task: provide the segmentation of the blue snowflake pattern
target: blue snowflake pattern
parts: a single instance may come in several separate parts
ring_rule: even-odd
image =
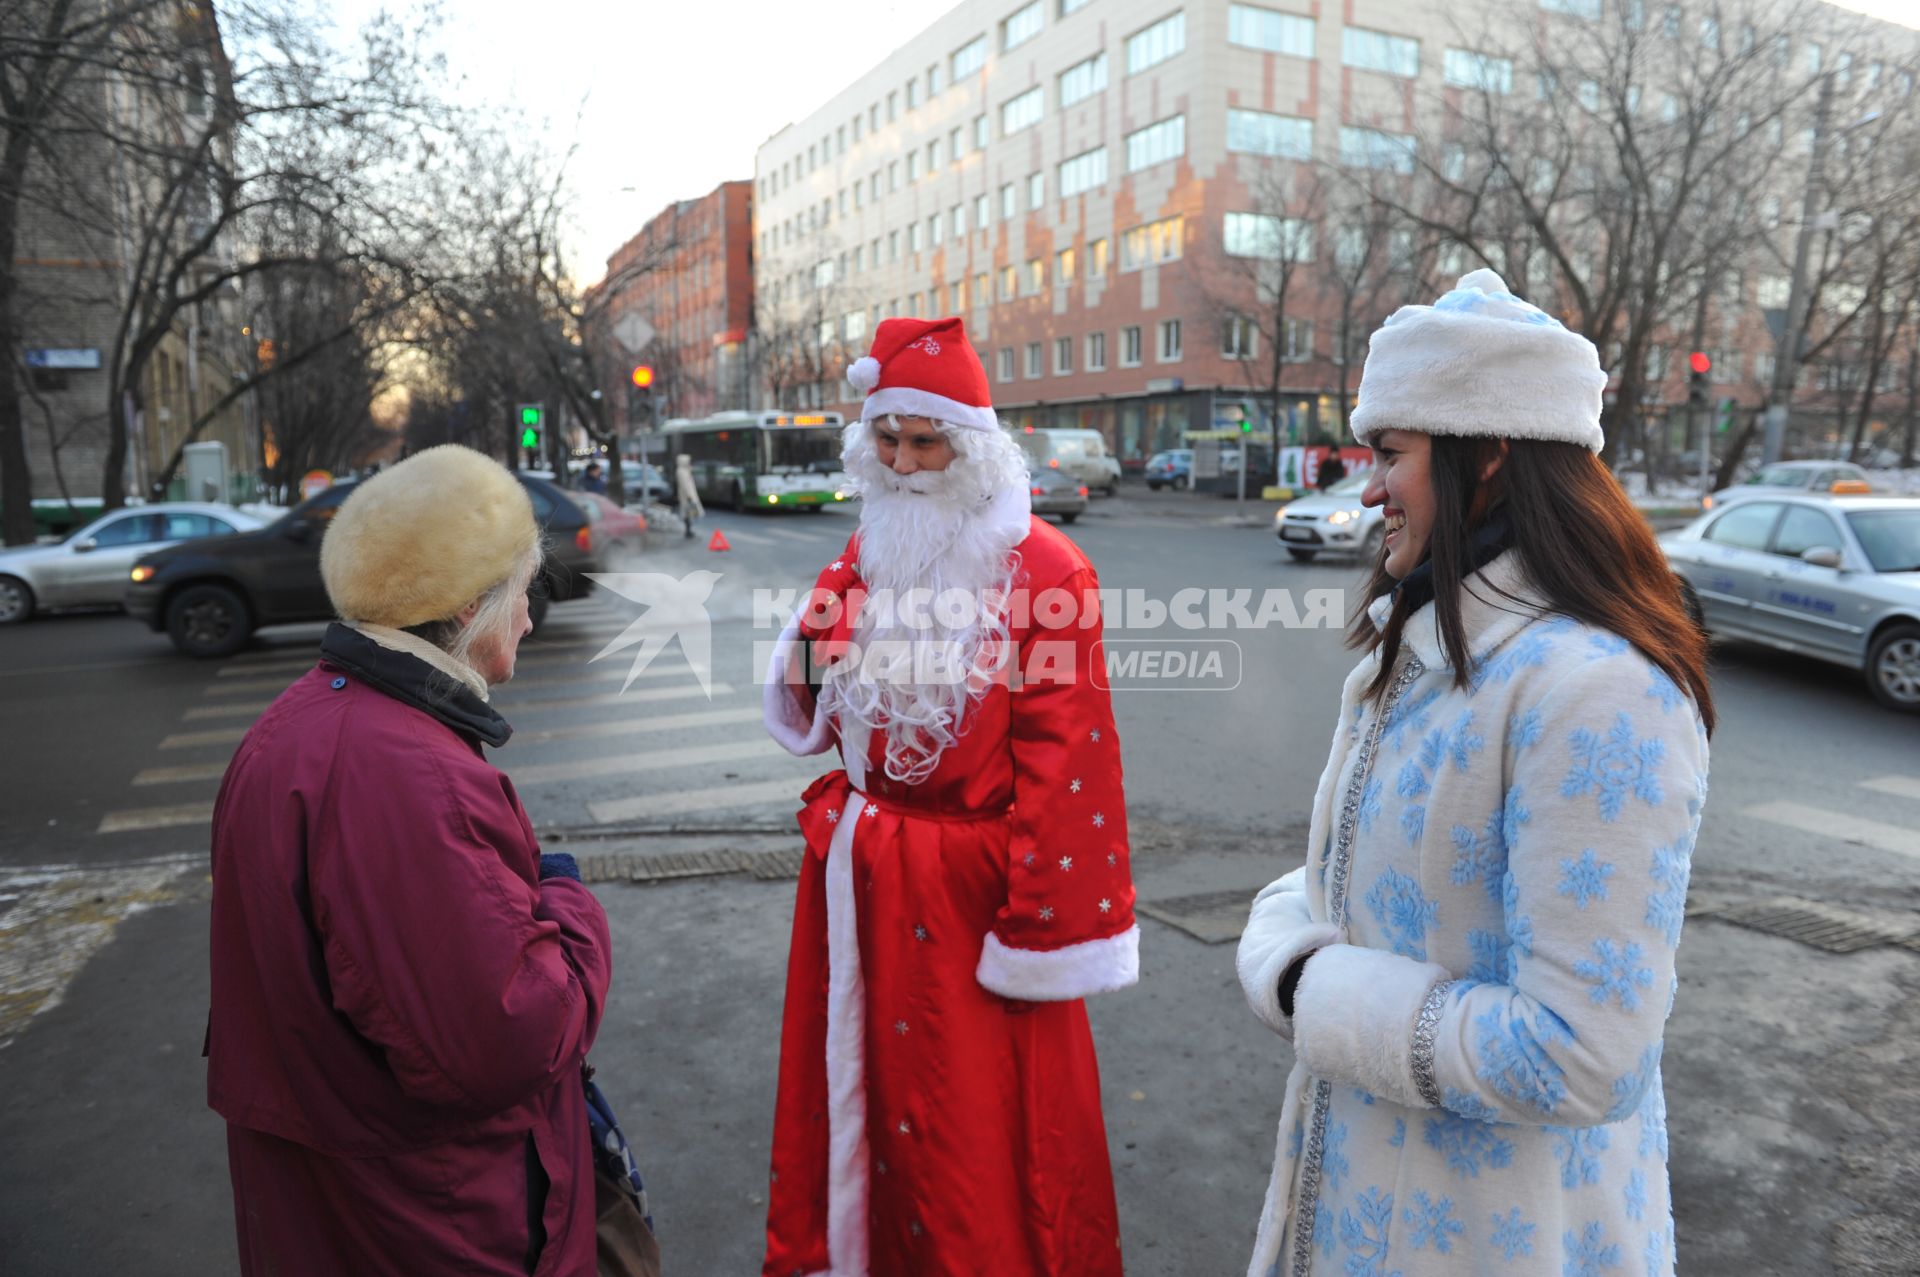
[[[1504,1169],[1512,1165],[1514,1145],[1501,1136],[1493,1123],[1446,1113],[1424,1119],[1424,1138],[1427,1145],[1443,1155],[1449,1170],[1464,1178],[1478,1178],[1483,1164],[1492,1169]]]
[[[1367,1106],[1373,1106],[1376,1102],[1376,1097],[1362,1088],[1354,1088],[1352,1092],[1355,1099],[1360,1103]]]
[[[1358,813],[1360,830],[1369,832],[1373,822],[1382,810],[1381,794],[1383,781],[1378,777],[1370,777],[1364,786]]]
[[[1394,1132],[1388,1142],[1391,1147],[1400,1148],[1404,1147],[1406,1134],[1406,1127],[1404,1119],[1396,1118]]]
[[[1403,696],[1386,719],[1383,729],[1383,736],[1392,750],[1398,751],[1404,748],[1407,732],[1418,733],[1425,730],[1430,720],[1430,710],[1446,689],[1436,686],[1414,696]]]
[[[1643,1159],[1653,1157],[1664,1163],[1669,1155],[1669,1143],[1667,1125],[1667,1111],[1662,1087],[1651,1086],[1640,1108],[1641,1135],[1637,1153]]]
[[[1659,886],[1648,895],[1645,923],[1659,933],[1671,949],[1677,949],[1684,923],[1686,894],[1690,874],[1691,838],[1683,838],[1667,846],[1654,848],[1650,875]]]
[[[1669,1260],[1672,1248],[1673,1230],[1670,1224],[1665,1230],[1656,1229],[1649,1232],[1648,1239],[1643,1256],[1647,1277],[1663,1277],[1671,1271]]]
[[[1593,947],[1597,961],[1580,960],[1573,964],[1573,972],[1595,985],[1589,994],[1590,1002],[1603,1006],[1615,999],[1623,1011],[1633,1012],[1639,1008],[1642,1000],[1638,990],[1652,988],[1653,976],[1651,968],[1638,965],[1644,953],[1639,943],[1619,942],[1603,938],[1594,942]]]
[[[1396,792],[1399,797],[1407,799],[1417,799],[1429,792],[1430,788],[1425,772],[1421,767],[1418,759],[1410,759],[1402,766],[1397,779]]]
[[[1525,749],[1538,743],[1542,737],[1544,728],[1540,712],[1536,709],[1530,709],[1522,713],[1510,715],[1508,725],[1508,737],[1516,751]]]
[[[1446,745],[1447,754],[1458,772],[1464,773],[1470,770],[1472,763],[1472,756],[1484,749],[1484,736],[1473,730],[1474,710],[1464,710],[1447,734]]]
[[[1591,1185],[1599,1182],[1601,1175],[1601,1160],[1598,1154],[1610,1146],[1610,1136],[1606,1127],[1546,1127],[1554,1136],[1556,1155],[1562,1162],[1562,1187],[1570,1190],[1585,1184]]]
[[[1464,1222],[1452,1217],[1453,1205],[1451,1197],[1443,1196],[1433,1202],[1424,1190],[1416,1190],[1413,1195],[1413,1205],[1402,1210],[1402,1220],[1414,1226],[1408,1241],[1414,1250],[1421,1250],[1430,1242],[1439,1254],[1451,1253],[1452,1237],[1462,1234],[1466,1228]]]
[[[1298,1120],[1289,1135],[1287,1146],[1287,1156],[1290,1161],[1297,1161],[1301,1154],[1303,1145],[1304,1131],[1302,1123]]]
[[[1499,1116],[1499,1111],[1478,1096],[1449,1086],[1442,1089],[1442,1107],[1461,1117],[1476,1121],[1490,1123],[1495,1122]]]
[[[1597,792],[1600,814],[1610,824],[1618,819],[1630,793],[1650,806],[1659,806],[1664,798],[1657,769],[1665,755],[1665,742],[1657,738],[1637,739],[1630,715],[1620,711],[1611,730],[1604,736],[1584,728],[1576,729],[1568,738],[1577,762],[1561,786],[1562,797],[1573,798]]]
[[[1324,1256],[1331,1257],[1338,1239],[1336,1224],[1332,1209],[1323,1197],[1316,1200],[1314,1223],[1315,1237]]]
[[[1624,1206],[1628,1217],[1636,1221],[1643,1221],[1647,1202],[1645,1174],[1640,1168],[1635,1168],[1629,1173],[1624,1190]]]
[[[1530,916],[1519,913],[1518,884],[1515,876],[1510,868],[1503,876],[1502,885],[1503,919],[1510,947],[1508,963],[1509,979],[1519,958],[1531,958],[1533,954],[1534,929]]]
[[[1498,1094],[1544,1115],[1552,1115],[1567,1094],[1564,1070],[1552,1058],[1533,1027],[1517,1016],[1509,1017],[1502,1006],[1496,1006],[1474,1019],[1477,1055],[1476,1075]]]
[[[1467,934],[1470,959],[1468,978],[1483,983],[1500,983],[1508,980],[1509,947],[1504,938],[1491,931],[1480,929],[1470,929]]]
[[[1589,642],[1596,656],[1611,656],[1626,652],[1632,646],[1627,640],[1611,633],[1602,631],[1589,633]]]
[[[1524,1221],[1518,1208],[1511,1208],[1504,1218],[1496,1213],[1491,1216],[1494,1227],[1488,1244],[1500,1249],[1505,1260],[1511,1263],[1516,1257],[1533,1255],[1532,1236],[1538,1226]]]
[[[1521,785],[1514,785],[1504,794],[1500,815],[1500,828],[1501,840],[1509,853],[1518,846],[1522,827],[1531,820],[1531,812],[1524,804]]]
[[[1663,713],[1670,712],[1683,703],[1685,698],[1678,687],[1670,677],[1657,666],[1649,663],[1648,667],[1650,682],[1645,694],[1660,701]]]
[[[1349,1172],[1350,1164],[1344,1153],[1344,1146],[1349,1131],[1345,1123],[1329,1122],[1325,1133],[1322,1158],[1322,1174],[1325,1181],[1332,1189],[1339,1190],[1342,1181]]]
[[[1426,811],[1424,805],[1410,804],[1402,809],[1400,824],[1409,846],[1417,848],[1423,837]]]
[[[1425,961],[1426,953],[1424,941],[1428,928],[1438,924],[1438,903],[1425,897],[1416,880],[1389,868],[1374,884],[1365,896],[1365,902],[1382,928],[1394,953]]]
[[[1610,1123],[1623,1121],[1634,1114],[1642,1105],[1649,1087],[1658,1086],[1658,1069],[1663,1045],[1656,1041],[1645,1048],[1635,1069],[1617,1079],[1612,1086],[1614,1102],[1603,1119]]]
[[[1564,1234],[1563,1242],[1566,1258],[1563,1268],[1563,1277],[1602,1277],[1603,1270],[1619,1268],[1621,1254],[1619,1244],[1605,1242],[1605,1230],[1600,1222],[1590,1222],[1578,1238],[1570,1229]]]
[[[1364,1191],[1356,1201],[1357,1215],[1354,1209],[1343,1209],[1341,1215],[1341,1239],[1349,1252],[1345,1265],[1346,1277],[1388,1277],[1386,1266],[1389,1250],[1388,1232],[1393,1220],[1393,1197],[1374,1186]]]
[[[1470,692],[1476,692],[1491,683],[1508,683],[1521,669],[1541,667],[1554,646],[1546,634],[1534,628],[1505,644],[1493,654],[1476,662],[1470,684]]]
[[[1478,834],[1464,825],[1454,825],[1450,832],[1456,855],[1450,873],[1450,882],[1458,887],[1480,881],[1491,902],[1498,903],[1508,856],[1508,848],[1502,834],[1502,811],[1496,810],[1488,817],[1484,830]]]
[[[1581,911],[1593,900],[1608,900],[1606,880],[1614,874],[1615,866],[1611,863],[1598,860],[1595,850],[1589,848],[1583,850],[1579,861],[1561,858],[1563,878],[1557,889],[1557,894],[1572,898]]]

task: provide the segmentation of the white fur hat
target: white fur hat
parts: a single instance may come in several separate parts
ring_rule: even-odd
[[[1600,418],[1606,378],[1593,343],[1511,293],[1495,271],[1483,269],[1469,273],[1432,305],[1401,306],[1371,337],[1350,427],[1363,445],[1379,430],[1399,429],[1426,434],[1551,440],[1578,443],[1597,453],[1604,446]]]
[[[526,489],[502,464],[472,449],[452,444],[427,449],[359,483],[331,521],[321,546],[320,569],[329,597],[341,619],[399,628],[450,618],[511,574],[539,543],[540,533]]]

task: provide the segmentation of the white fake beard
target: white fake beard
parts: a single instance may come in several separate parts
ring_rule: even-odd
[[[987,514],[994,495],[1029,483],[1024,454],[1005,434],[941,426],[958,454],[946,469],[902,476],[880,464],[869,425],[856,422],[848,428],[843,460],[862,497],[859,569],[870,600],[856,622],[854,637],[861,659],[836,667],[834,682],[840,712],[885,735],[885,773],[896,782],[918,784],[933,773],[944,750],[965,730],[967,708],[986,694],[1010,655],[1006,613],[1023,527],[997,527]],[[931,605],[910,621],[898,603],[908,591],[927,591],[935,601],[950,594],[967,598],[966,605],[949,611]]]

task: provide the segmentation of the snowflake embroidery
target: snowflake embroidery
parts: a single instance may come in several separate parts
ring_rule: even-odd
[[[894,1025],[894,1029],[897,1035],[904,1036],[907,1034],[909,1026],[905,1020],[897,1020]]]
[[[1614,1103],[1603,1119],[1609,1123],[1623,1121],[1640,1108],[1650,1087],[1655,1087],[1663,1044],[1656,1042],[1645,1047],[1636,1068],[1614,1081],[1612,1088]]]
[[[1423,796],[1430,791],[1430,786],[1418,759],[1410,759],[1402,766],[1397,781],[1396,792],[1401,798],[1415,799]]]
[[[1103,828],[1106,822],[1103,813],[1097,812],[1092,816],[1092,825],[1096,828]]]
[[[1404,1147],[1406,1135],[1406,1125],[1404,1119],[1396,1118],[1394,1132],[1387,1142],[1396,1149]]]
[[[1287,1156],[1289,1160],[1297,1160],[1301,1154],[1304,1136],[1303,1124],[1298,1120],[1289,1135]]]
[[[1062,871],[1071,871],[1073,862],[1071,857],[1062,857],[1059,862],[1059,866]]]
[[[1567,1094],[1564,1070],[1553,1059],[1533,1027],[1519,1016],[1507,1016],[1504,1006],[1495,1006],[1474,1020],[1477,1056],[1476,1075],[1498,1094],[1542,1114],[1552,1114]]]
[[[1039,908],[1038,913],[1039,919],[1044,922],[1051,921],[1054,916],[1054,909],[1050,906],[1044,905]]]
[[[1365,897],[1366,904],[1381,925],[1394,953],[1425,961],[1426,954],[1424,941],[1428,927],[1438,925],[1438,903],[1425,897],[1416,880],[1389,868],[1374,884]]]
[[[835,571],[841,571],[844,567],[844,561],[837,559],[830,564],[830,570]]]
[[[1447,737],[1447,753],[1458,772],[1465,773],[1471,768],[1472,755],[1482,751],[1484,747],[1484,736],[1472,730],[1475,711],[1465,710],[1450,730]]]
[[[931,336],[924,336],[909,344],[908,349],[920,349],[930,356],[938,356],[941,352],[941,347],[937,340]]]
[[[1036,862],[1036,856],[1032,853],[1028,853],[1023,856],[1022,863],[1024,867],[1029,869],[1033,868]]]
[[[897,1131],[903,1135],[911,1135],[911,1124],[905,1119],[901,1119],[897,1125]]]
[[[1504,924],[1511,947],[1509,971],[1513,970],[1513,960],[1519,958],[1532,958],[1534,931],[1530,916],[1519,913],[1518,887],[1516,878],[1510,868],[1502,877],[1502,903]]]
[[[1069,789],[1071,793],[1078,794],[1081,790],[1082,786],[1082,782],[1080,778],[1075,778],[1070,781]]]
[[[1401,815],[1401,829],[1407,840],[1409,846],[1417,848],[1424,834],[1424,824],[1426,812],[1424,805],[1410,805],[1403,808]]]
[[[1629,1174],[1624,1190],[1624,1205],[1628,1217],[1637,1221],[1643,1221],[1647,1202],[1645,1176],[1641,1169],[1635,1168]]]
[[[1499,983],[1508,980],[1507,960],[1510,948],[1498,934],[1484,929],[1470,929],[1467,934],[1470,962],[1467,978],[1482,983]]]
[[[1630,641],[1608,632],[1597,632],[1589,634],[1589,641],[1596,655],[1603,656],[1617,655],[1626,652],[1631,646]]]
[[[1090,730],[1090,741],[1094,743],[1099,743],[1101,739],[1101,731],[1097,728]]]
[[[1522,788],[1516,784],[1505,792],[1500,813],[1500,838],[1509,853],[1518,846],[1522,826],[1530,822],[1531,814],[1522,799]]]
[[[1110,852],[1107,856],[1107,861],[1110,867],[1117,867],[1117,853]]]
[[[1110,898],[1103,898],[1098,901],[1098,909],[1103,914],[1111,913],[1111,902]]]
[[[1639,1111],[1641,1126],[1641,1136],[1638,1147],[1638,1154],[1642,1159],[1654,1156],[1663,1163],[1669,1155],[1669,1146],[1664,1095],[1662,1087],[1654,1086],[1649,1088]]]
[[[869,804],[863,810],[862,815],[867,818],[876,818],[879,813],[879,807]]]
[[[1352,1208],[1341,1210],[1340,1238],[1350,1252],[1346,1265],[1348,1277],[1390,1277],[1385,1267],[1389,1250],[1388,1232],[1393,1219],[1393,1195],[1382,1193],[1376,1185],[1362,1192],[1354,1204],[1358,1213]]]
[[[1359,823],[1362,831],[1370,831],[1373,821],[1380,813],[1382,809],[1381,795],[1382,783],[1379,777],[1369,777],[1362,794],[1359,809]]]
[[[1670,712],[1683,702],[1684,697],[1680,690],[1669,676],[1657,666],[1650,663],[1648,667],[1650,682],[1645,695],[1659,699],[1663,712]]]
[[[1587,1224],[1581,1236],[1577,1237],[1571,1229],[1565,1233],[1563,1239],[1566,1261],[1563,1267],[1563,1277],[1602,1277],[1603,1270],[1619,1268],[1621,1252],[1618,1243],[1606,1243],[1604,1228],[1600,1221]]]
[[[1532,1236],[1538,1225],[1524,1222],[1518,1208],[1511,1208],[1504,1218],[1496,1213],[1491,1216],[1494,1228],[1489,1244],[1500,1249],[1505,1260],[1510,1263],[1518,1256],[1532,1256]]]
[[[1672,844],[1654,849],[1650,875],[1660,887],[1648,896],[1645,918],[1646,924],[1660,934],[1671,949],[1677,948],[1684,922],[1686,893],[1690,871],[1691,839],[1682,839]]]
[[[1314,1234],[1324,1256],[1331,1257],[1337,1240],[1337,1234],[1332,1209],[1322,1196],[1316,1201]]]
[[[1538,743],[1543,734],[1543,725],[1540,712],[1533,708],[1522,713],[1510,715],[1508,725],[1508,736],[1516,751],[1524,749]]]
[[[1543,1128],[1553,1134],[1557,1158],[1561,1159],[1563,1188],[1571,1190],[1582,1185],[1599,1183],[1601,1175],[1601,1160],[1598,1153],[1609,1148],[1610,1136],[1605,1126],[1584,1128],[1551,1127]]]
[[[1477,1178],[1483,1165],[1497,1170],[1511,1166],[1515,1145],[1498,1134],[1498,1128],[1489,1121],[1445,1113],[1439,1116],[1425,1118],[1424,1138],[1427,1145],[1440,1153],[1451,1171],[1462,1177]],[[1474,1104],[1486,1107],[1475,1099]]]
[[[1442,1107],[1460,1116],[1474,1121],[1491,1123],[1497,1120],[1498,1111],[1474,1094],[1451,1087],[1445,1087],[1442,1093]]]
[[[835,808],[827,810],[826,815],[829,823],[837,824],[841,815],[840,809]]]
[[[1348,1133],[1346,1124],[1329,1121],[1324,1138],[1322,1160],[1322,1173],[1329,1187],[1338,1190],[1351,1165],[1343,1152]]]
[[[1643,954],[1640,944],[1602,939],[1592,944],[1597,961],[1580,960],[1573,964],[1574,972],[1594,985],[1588,997],[1595,1005],[1605,1006],[1610,999],[1617,999],[1621,1010],[1632,1012],[1642,1004],[1638,989],[1651,989],[1653,981],[1652,969],[1638,965]]]
[[[926,927],[922,925],[916,925],[914,928],[914,936],[917,941],[924,942],[929,940],[929,933]]]
[[[1452,1243],[1451,1238],[1464,1232],[1465,1225],[1462,1221],[1452,1218],[1453,1204],[1451,1197],[1443,1196],[1435,1203],[1424,1190],[1413,1193],[1413,1205],[1401,1211],[1403,1220],[1414,1226],[1409,1241],[1413,1249],[1421,1250],[1430,1242],[1438,1253],[1445,1254],[1450,1252]]]
[[[1419,733],[1427,728],[1432,707],[1445,690],[1435,686],[1416,696],[1404,696],[1387,717],[1383,726],[1383,737],[1394,751],[1403,749],[1407,732]]]
[[[1664,1230],[1650,1230],[1643,1257],[1648,1277],[1660,1277],[1670,1271],[1669,1262],[1673,1240],[1673,1227],[1670,1225]]]
[[[1561,787],[1562,797],[1573,798],[1597,792],[1601,818],[1610,824],[1619,818],[1629,793],[1654,807],[1664,799],[1657,768],[1665,756],[1665,742],[1657,738],[1636,739],[1631,717],[1624,710],[1617,714],[1614,725],[1604,737],[1585,728],[1576,729],[1568,739],[1577,761]]]
[[[1541,667],[1554,646],[1545,634],[1535,630],[1503,646],[1492,656],[1484,657],[1475,665],[1469,689],[1476,692],[1492,682],[1508,683],[1521,669]]]
[[[1458,886],[1481,882],[1491,902],[1498,902],[1507,859],[1507,846],[1502,835],[1502,812],[1496,809],[1489,817],[1484,830],[1478,835],[1462,824],[1451,827],[1451,838],[1456,852],[1450,875],[1451,884]]]
[[[1578,909],[1584,910],[1592,900],[1608,900],[1606,881],[1615,873],[1614,864],[1597,860],[1596,851],[1590,848],[1583,850],[1578,861],[1562,858],[1560,862],[1563,875],[1556,894],[1572,898]]]

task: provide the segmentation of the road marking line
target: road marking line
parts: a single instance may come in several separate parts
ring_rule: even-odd
[[[729,542],[735,542],[746,545],[761,546],[771,546],[775,541],[763,532],[757,532],[740,529],[723,529]],[[711,540],[711,533],[706,533],[706,538]],[[702,535],[697,532],[696,536]]]
[[[1859,787],[1900,797],[1920,800],[1920,777],[1894,775],[1881,777],[1861,782]]]
[[[755,783],[731,784],[708,788],[677,791],[588,804],[589,815],[597,824],[709,811],[782,804],[784,815],[797,810],[801,790],[805,788],[805,779],[796,777]]]
[[[579,661],[576,667],[548,672],[525,678],[516,675],[510,686],[547,686],[573,681],[625,680],[631,669],[633,648],[610,654],[598,662]],[[692,666],[676,662],[668,665],[651,664],[635,676],[635,680],[660,679],[683,676],[693,681],[699,677]]]
[[[136,787],[191,782],[217,781],[223,777],[228,764],[224,762],[144,769],[135,775],[131,783]]]
[[[525,714],[561,709],[646,704],[703,697],[704,693],[696,683],[680,687],[653,688],[637,691],[602,693],[590,696],[537,699],[521,702],[503,696],[499,702],[501,710],[511,721]],[[731,685],[716,682],[711,686],[715,698],[732,694],[735,690]]]
[[[814,544],[824,540],[821,536],[805,533],[792,529],[772,527],[762,529],[767,535],[802,544]]]
[[[175,827],[210,824],[214,806],[212,801],[186,804],[130,809],[105,813],[96,831],[101,834],[150,830]]]
[[[250,729],[250,725],[241,727],[180,733],[176,733],[163,738],[158,747],[162,750],[185,749],[207,746],[239,743]]]
[[[214,682],[204,689],[204,694],[210,696],[253,694],[268,692],[276,694],[285,690],[295,680],[291,678],[281,677],[255,680],[237,680],[230,683]]]
[[[1761,820],[1826,837],[1920,859],[1920,832],[1823,809],[1784,801],[1764,804],[1750,810],[1745,814]]]
[[[196,721],[212,719],[243,717],[253,718],[272,705],[272,701],[252,701],[238,704],[227,704],[197,707],[187,710],[183,716],[183,721]]]
[[[683,746],[581,760],[543,764],[505,769],[510,779],[522,786],[557,781],[615,776],[660,770],[786,756],[786,752],[771,740],[763,739],[699,746]]]
[[[713,726],[762,722],[763,710],[756,706],[655,717],[645,717],[583,724],[541,731],[516,732],[510,744],[521,745],[580,739],[591,739],[658,732],[690,730]]]
[[[317,653],[312,657],[279,661],[264,661],[251,663],[243,666],[223,665],[216,673],[216,677],[223,678],[254,676],[285,673],[298,674],[312,668],[319,658]]]

